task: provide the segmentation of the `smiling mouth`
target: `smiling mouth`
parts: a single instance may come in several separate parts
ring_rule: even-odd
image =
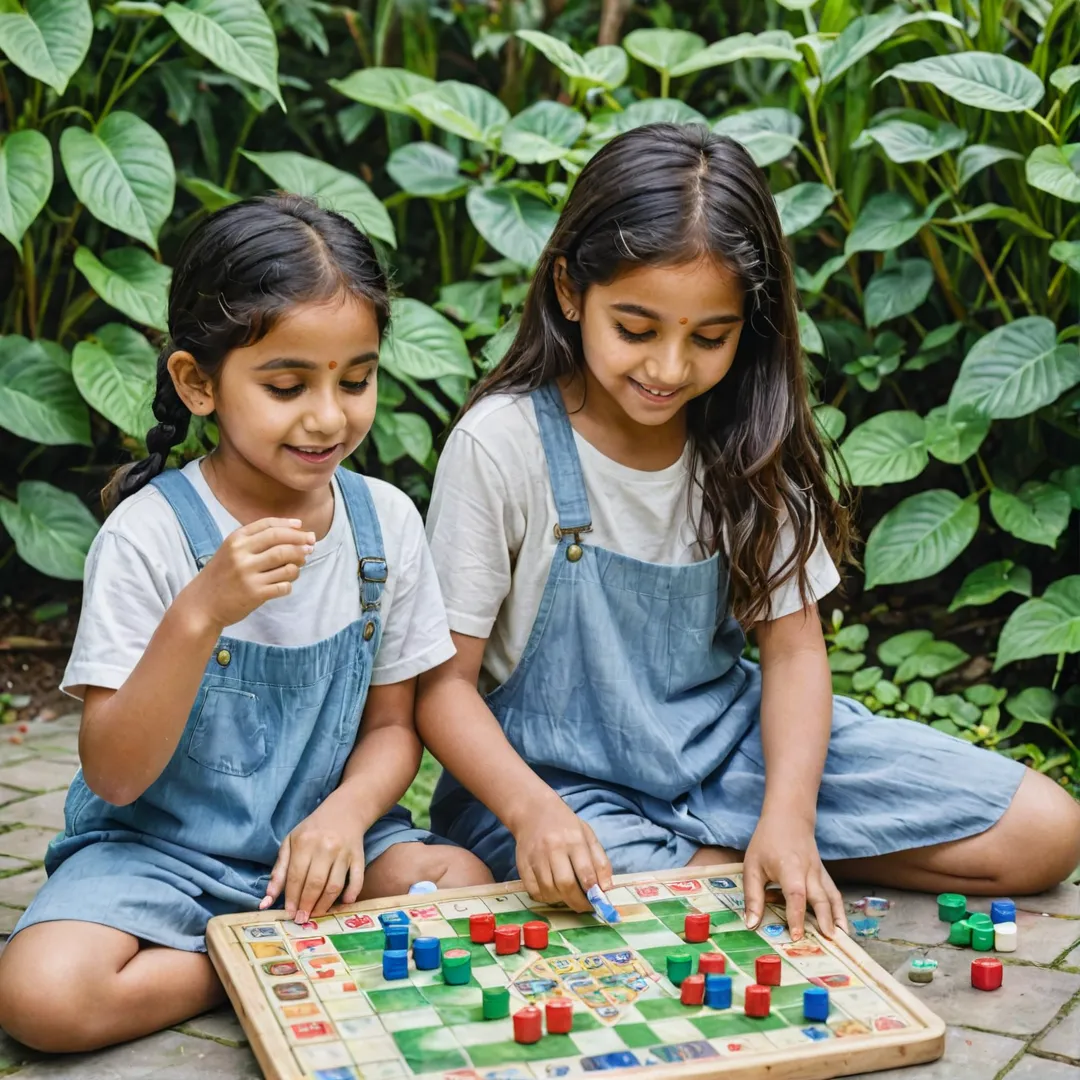
[[[335,456],[339,449],[339,443],[332,446],[323,448],[317,447],[301,447],[286,445],[286,449],[292,454],[304,461],[311,463],[323,463]]]
[[[639,393],[649,400],[659,403],[669,402],[679,394],[681,388],[669,389],[648,386],[639,382],[631,377],[627,378]]]

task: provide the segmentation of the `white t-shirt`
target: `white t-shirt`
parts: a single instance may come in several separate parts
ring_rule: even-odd
[[[119,689],[138,662],[169,605],[196,574],[196,565],[175,513],[157,489],[149,485],[123,501],[108,517],[92,545],[86,561],[83,608],[61,689],[81,699],[87,686]],[[455,655],[420,514],[407,495],[384,481],[368,478],[368,483],[379,521],[389,573],[381,598],[383,631],[372,674],[372,684],[388,684],[408,680]],[[309,645],[333,635],[361,617],[356,547],[343,497],[335,479],[333,520],[326,535],[317,541],[289,595],[266,602],[223,633],[236,639],[283,646]],[[210,491],[198,461],[187,464],[182,471],[206,505],[224,537],[241,527]]]
[[[528,395],[497,394],[483,399],[465,414],[450,436],[440,458],[427,523],[428,536],[452,631],[486,640],[481,687],[486,691],[506,681],[523,653],[537,614],[557,541],[552,530],[558,516],[533,403]],[[575,431],[574,435],[590,506],[592,527],[584,542],[645,561],[671,564],[690,563],[705,558],[695,534],[696,508],[690,502],[689,445],[677,462],[659,471],[637,471],[606,457]],[[817,601],[837,586],[840,575],[820,538],[806,567],[810,600]],[[803,608],[794,576],[772,591],[769,614],[773,620]],[[773,565],[778,568],[793,549],[794,533],[789,524],[779,535]]]

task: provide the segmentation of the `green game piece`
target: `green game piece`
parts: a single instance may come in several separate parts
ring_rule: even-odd
[[[510,999],[509,990],[505,987],[487,987],[483,989],[483,1020],[496,1020],[508,1017],[510,1010]]]
[[[995,932],[993,927],[976,926],[972,928],[972,947],[977,951],[989,951],[993,949],[995,941]]]
[[[691,974],[693,966],[693,958],[689,952],[679,951],[667,955],[667,975],[670,981],[677,987]]]
[[[972,927],[967,918],[959,921],[951,923],[947,940],[949,944],[961,946],[970,946],[972,942]]]
[[[442,972],[445,982],[450,985],[465,985],[471,981],[471,954],[465,949],[452,949],[443,953],[442,962]]]
[[[953,923],[965,918],[967,902],[963,895],[952,893],[939,894],[937,899],[938,905],[939,919],[944,922]]]
[[[977,927],[989,928],[994,926],[990,916],[984,913],[972,913],[967,916],[967,921],[973,930]]]

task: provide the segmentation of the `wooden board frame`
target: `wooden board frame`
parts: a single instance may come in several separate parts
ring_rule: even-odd
[[[710,1077],[781,1080],[820,1080],[925,1063],[939,1059],[945,1050],[946,1024],[859,947],[849,936],[838,929],[832,941],[821,937],[819,942],[921,1025],[921,1030],[874,1034],[872,1041],[837,1038],[740,1058],[708,1058],[682,1062],[609,1070],[616,1075],[655,1080],[681,1080]],[[305,1080],[282,1029],[271,1009],[253,966],[233,930],[234,926],[284,921],[284,912],[280,909],[214,917],[205,931],[208,951],[267,1080]],[[331,909],[330,914],[362,912],[430,904],[524,891],[520,882],[505,882],[493,885],[440,891],[422,896],[385,897]],[[742,875],[742,863],[615,876],[614,886]]]

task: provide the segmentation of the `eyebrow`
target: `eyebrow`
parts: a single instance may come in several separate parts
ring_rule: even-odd
[[[256,371],[297,370],[316,370],[318,365],[311,361],[295,358],[278,358],[266,362],[258,367]],[[345,369],[364,363],[378,362],[378,354],[374,352],[369,352],[353,358],[344,364]]]
[[[627,314],[635,315],[655,321],[663,321],[662,317],[657,313],[638,304],[626,303],[618,303],[611,306],[615,310]],[[737,323],[743,321],[742,316],[733,313],[710,316],[695,325],[699,328],[707,326]]]

